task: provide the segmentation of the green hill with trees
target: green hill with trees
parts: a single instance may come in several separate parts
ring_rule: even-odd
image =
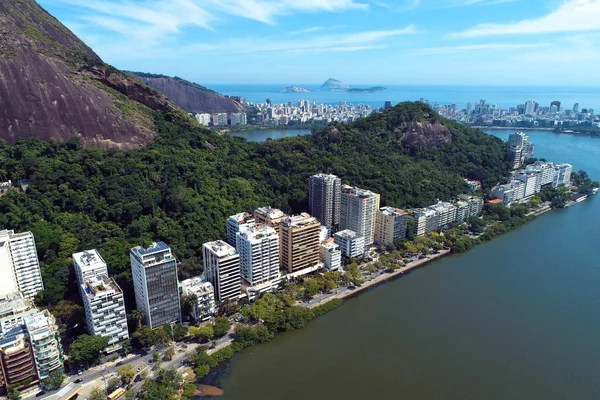
[[[52,307],[64,299],[80,302],[72,266],[71,253],[97,247],[126,295],[126,307],[135,308],[128,252],[131,247],[161,240],[169,244],[181,263],[180,280],[202,273],[201,249],[204,242],[225,237],[225,219],[232,214],[266,205],[278,207],[287,212],[307,211],[307,182],[310,175],[321,172],[338,174],[345,182],[381,193],[383,205],[402,207],[426,206],[440,199],[448,199],[467,190],[462,177],[481,180],[486,189],[507,175],[508,165],[504,159],[504,145],[499,139],[442,118],[423,103],[403,103],[382,113],[345,125],[332,125],[307,136],[256,143],[221,135],[201,127],[181,113],[154,111],[154,123],[159,134],[147,147],[126,151],[83,147],[75,138],[65,143],[35,139],[20,139],[12,146],[0,140],[0,172],[16,183],[23,178],[32,181],[26,193],[13,189],[0,198],[0,227],[17,231],[31,230],[35,234],[45,287],[36,300],[38,304]],[[444,135],[445,144],[437,146],[414,146],[401,140],[410,128],[412,136]],[[423,132],[413,130],[417,121]]]

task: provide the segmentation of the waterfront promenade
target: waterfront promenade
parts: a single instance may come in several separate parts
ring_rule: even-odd
[[[305,306],[309,308],[314,308],[327,302],[333,299],[342,299],[356,295],[370,288],[397,277],[403,275],[411,270],[419,268],[434,260],[442,257],[450,253],[452,250],[443,250],[436,254],[429,255],[423,259],[419,259],[408,263],[404,266],[396,270],[389,272],[381,272],[379,276],[365,282],[354,289],[344,288],[338,289],[333,294],[327,295],[317,300],[307,304]]]

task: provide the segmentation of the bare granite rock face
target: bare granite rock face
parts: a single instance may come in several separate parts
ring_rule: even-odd
[[[172,101],[180,107],[189,112],[196,113],[235,113],[246,112],[247,108],[238,102],[195,83],[175,77],[170,77],[162,75],[154,75],[132,72],[133,75],[147,85],[166,95]]]
[[[32,0],[2,0],[0,4],[0,137],[10,143],[15,143],[19,137],[34,137],[64,141],[74,137],[80,137],[86,146],[112,147],[128,149],[145,145],[156,135],[151,110],[171,111],[178,108],[163,95],[131,77],[105,64],[93,51],[57,20]]]
[[[446,126],[438,122],[433,123],[425,122],[418,122],[416,121],[398,128],[403,134],[401,142],[406,145],[417,148],[425,148],[441,146],[450,142],[453,138],[452,134]]]

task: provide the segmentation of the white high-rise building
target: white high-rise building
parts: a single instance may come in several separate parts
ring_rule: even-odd
[[[193,312],[193,316],[196,321],[204,321],[210,319],[215,313],[216,307],[214,293],[214,288],[211,283],[204,280],[200,277],[196,277],[188,279],[181,282],[182,290],[182,294],[187,297],[194,295],[197,300]]]
[[[318,219],[322,224],[335,230],[339,227],[341,200],[341,179],[334,175],[322,174],[318,174],[310,177],[309,182],[309,207],[311,215]]]
[[[531,100],[525,103],[525,115],[534,115],[535,111],[535,102]]]
[[[236,238],[237,234],[240,230],[254,226],[255,222],[254,218],[251,213],[243,212],[230,216],[227,221],[227,235],[226,239],[227,243],[236,248]]]
[[[554,164],[554,174],[553,179],[552,186],[555,187],[563,185],[570,185],[570,182],[572,170],[572,166],[569,164]]]
[[[87,280],[96,276],[104,275],[108,275],[107,264],[96,249],[87,250],[73,254],[72,257],[76,276],[80,285],[84,283]]]
[[[169,323],[181,321],[180,300],[178,288],[177,265],[176,259],[172,254],[170,247],[163,242],[157,242],[146,248],[139,246],[131,249],[130,257],[135,294],[137,308],[144,313],[144,322],[153,329]]]
[[[281,276],[279,271],[280,265],[280,241],[279,236],[274,228],[266,225],[258,225],[242,231],[238,233],[237,242],[237,247],[240,259],[240,266],[241,276],[247,293],[251,294],[251,292],[258,293],[276,289],[281,281]]]
[[[0,273],[2,273],[0,280],[6,282],[4,290],[8,290],[13,286],[13,282],[16,282],[19,292],[20,290],[26,298],[33,298],[39,291],[43,290],[43,285],[34,237],[31,232],[15,233],[11,230],[2,230],[0,233],[0,243],[4,243],[0,252]],[[8,248],[10,252],[10,258],[6,256],[6,242],[8,242]],[[9,271],[12,271],[12,278]]]
[[[209,282],[213,285],[215,300],[220,303],[229,300],[238,300],[241,294],[240,265],[240,258],[235,247],[221,240],[203,243],[203,252],[204,272]]]
[[[10,250],[10,242],[5,238],[0,238],[0,296],[4,296],[18,291],[18,287],[15,276],[13,268],[11,255]]]
[[[199,123],[204,126],[209,126],[209,125],[211,121],[211,114],[207,113],[202,113],[200,114],[195,114],[195,118],[198,122]]]
[[[364,189],[344,185],[341,190],[340,229],[345,230],[351,230],[364,238],[365,251],[373,244],[376,221],[376,216],[380,203],[380,195]]]
[[[338,244],[335,243],[333,238],[331,238],[321,244],[321,261],[323,262],[324,268],[330,271],[341,271],[341,251]]]
[[[428,208],[437,212],[439,217],[439,225],[438,230],[442,230],[447,228],[452,223],[456,222],[456,207],[452,204],[448,202],[438,202],[438,203],[429,207]]]
[[[247,123],[247,115],[244,113],[231,113],[230,116],[230,124],[231,126],[240,125],[246,125]]]
[[[81,294],[85,311],[88,330],[91,335],[107,337],[110,346],[114,345],[129,338],[123,294],[121,289],[114,280],[106,275],[99,275],[86,279],[81,286]],[[114,350],[118,349],[114,346]]]
[[[343,255],[349,258],[358,257],[363,256],[365,247],[364,242],[364,237],[351,230],[344,230],[334,234],[334,243],[338,245]]]

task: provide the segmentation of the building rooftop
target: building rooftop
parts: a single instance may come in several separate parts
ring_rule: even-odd
[[[354,187],[347,185],[342,185],[342,190],[341,188],[342,193],[347,194],[353,195],[360,198],[367,198],[372,197],[377,195],[377,194],[369,190],[362,189],[355,187]]]
[[[86,280],[81,286],[84,292],[90,300],[94,299],[97,296],[115,294],[121,293],[121,289],[112,278],[110,278],[106,275],[98,275]]]
[[[25,324],[31,336],[37,333],[42,333],[47,330],[53,328],[53,318],[47,310],[44,310],[29,316],[25,318]],[[36,339],[35,335],[33,339]]]
[[[200,277],[194,277],[185,280],[181,282],[181,285],[186,287],[188,291],[189,290],[193,292],[204,293],[214,292],[213,284],[204,280]]]
[[[321,173],[311,176],[314,177],[315,177],[327,179],[339,179],[338,176],[331,174]]]
[[[334,250],[339,248],[339,245],[333,242],[333,240],[331,241],[326,241],[321,244],[321,246],[329,250]]]
[[[255,213],[265,217],[267,217],[271,219],[283,218],[285,215],[285,213],[279,209],[270,207],[271,206],[265,206],[267,207],[262,207],[255,210]]]
[[[242,212],[231,216],[228,219],[236,221],[239,224],[254,222],[254,218],[252,214],[246,212]]]
[[[239,232],[239,235],[245,238],[252,243],[256,243],[261,241],[262,239],[272,237],[279,237],[276,230],[272,227],[268,225],[259,224],[243,230]]]
[[[170,251],[170,247],[165,243],[161,241],[159,242],[154,242],[147,248],[143,248],[142,246],[138,246],[131,249],[133,251],[134,251],[143,256],[153,254],[159,252],[166,251]]]
[[[82,252],[74,253],[72,256],[75,261],[80,268],[84,271],[89,269],[93,269],[99,267],[106,268],[106,263],[99,253],[95,248],[91,250],[86,250]]]
[[[439,202],[439,203],[429,206],[428,208],[437,212],[445,212],[455,207],[452,203],[446,202]]]
[[[20,292],[14,292],[1,297],[0,298],[0,318],[10,315],[15,315],[33,308],[33,304],[28,300],[24,298]]]
[[[392,207],[381,207],[380,210],[384,215],[391,215],[389,216],[396,215],[406,215],[408,214],[406,211]]]
[[[237,254],[235,247],[232,246],[222,240],[217,240],[210,242],[204,243],[203,246],[209,249],[213,252],[219,257],[233,256]]]
[[[281,220],[280,225],[288,227],[302,227],[317,224],[321,225],[316,218],[312,217],[306,213],[301,213],[300,215],[288,216]]]
[[[492,204],[499,204],[503,203],[503,200],[501,199],[491,199],[493,200],[488,200],[487,203]]]
[[[337,232],[333,235],[336,236],[348,239],[355,239],[363,237],[357,233],[356,232],[349,229],[348,229]]]

